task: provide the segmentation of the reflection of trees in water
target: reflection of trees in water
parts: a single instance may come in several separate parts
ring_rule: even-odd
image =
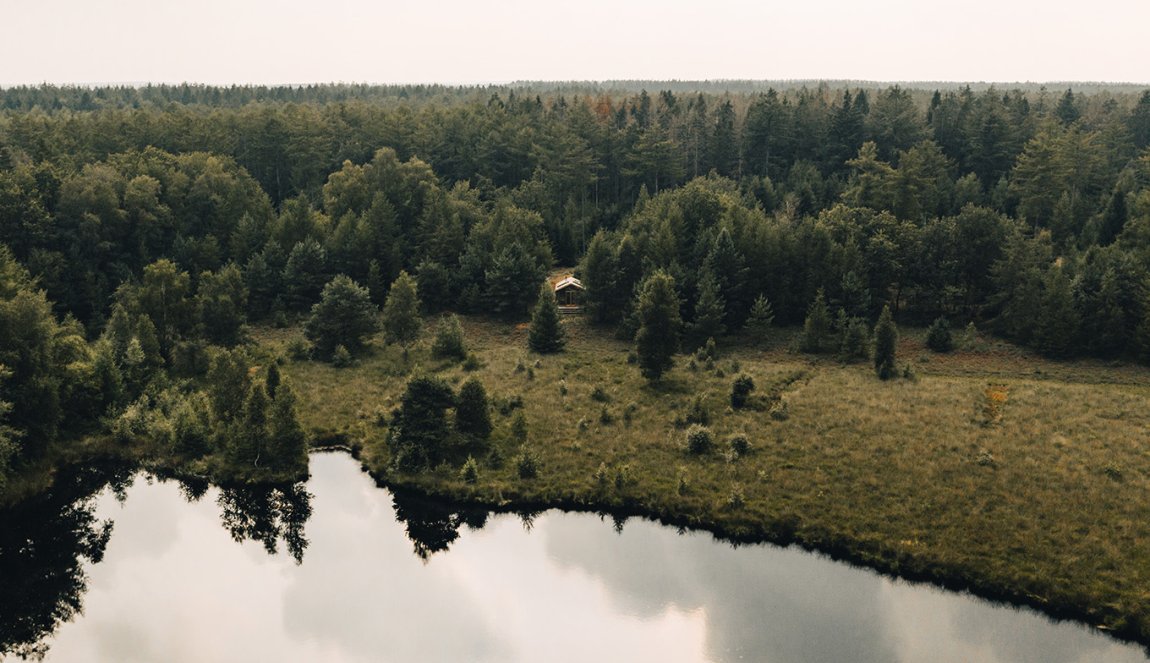
[[[178,486],[181,496],[189,503],[194,503],[199,501],[207,492],[210,485],[208,481],[202,479],[184,478],[178,479]]]
[[[268,554],[275,554],[281,539],[287,551],[297,563],[301,563],[308,543],[304,533],[304,526],[311,515],[310,495],[301,482],[288,487],[243,487],[221,488],[217,502],[221,509],[221,522],[235,541],[242,542],[248,539],[262,543]]]
[[[537,510],[535,511],[526,510],[517,512],[517,514],[525,531],[529,533],[534,530],[536,519],[540,516],[542,512]]]
[[[0,655],[11,654],[24,658],[41,658],[48,649],[47,637],[81,610],[87,580],[82,560],[98,563],[102,558],[112,530],[111,521],[98,521],[94,515],[95,494],[110,482],[122,493],[131,480],[132,472],[126,467],[89,466],[59,470],[52,491],[26,501],[14,508],[0,511],[0,596]]]
[[[484,509],[462,507],[398,492],[393,495],[393,504],[397,521],[404,524],[408,538],[412,541],[415,554],[425,561],[434,553],[446,550],[459,536],[459,527],[465,525],[474,530],[481,529],[486,523],[488,512]]]

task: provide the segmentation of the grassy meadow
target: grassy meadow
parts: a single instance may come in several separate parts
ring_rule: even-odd
[[[465,336],[481,367],[469,373],[457,362],[433,360],[428,352],[435,322],[428,321],[421,341],[407,354],[378,340],[353,367],[339,369],[317,361],[286,361],[284,369],[299,394],[300,417],[317,442],[351,446],[372,473],[387,484],[502,508],[569,507],[648,515],[683,525],[702,527],[733,538],[795,542],[887,571],[1025,603],[1148,641],[1150,629],[1150,371],[1137,366],[1091,362],[1055,363],[1001,342],[977,341],[944,356],[926,350],[922,332],[904,329],[898,350],[899,365],[911,364],[915,377],[881,382],[868,363],[846,365],[796,352],[795,331],[776,329],[764,343],[729,343],[712,364],[681,355],[661,385],[649,386],[628,359],[631,346],[571,315],[564,320],[569,343],[564,353],[542,356],[527,351],[527,328],[464,317]],[[390,470],[385,440],[387,415],[397,407],[407,378],[420,372],[438,375],[457,387],[472,374],[481,378],[494,404],[495,431],[488,449],[472,450],[481,468],[475,485],[459,478],[462,460],[413,476]],[[684,424],[700,399],[716,443],[710,454],[690,455],[684,445]],[[537,478],[520,479],[515,465],[520,446],[510,429],[519,401],[528,423],[528,445],[540,462]],[[299,329],[258,329],[254,334],[268,356],[285,356]],[[731,383],[737,374],[749,374],[757,385],[747,408],[730,408]],[[750,453],[735,455],[727,441],[740,433],[750,441]]]

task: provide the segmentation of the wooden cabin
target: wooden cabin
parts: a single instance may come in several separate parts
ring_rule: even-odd
[[[581,311],[583,303],[585,289],[580,280],[570,275],[561,279],[555,283],[554,289],[558,305],[561,312],[576,312]]]

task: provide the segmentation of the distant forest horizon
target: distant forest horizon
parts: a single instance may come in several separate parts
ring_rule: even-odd
[[[256,95],[248,101],[288,101],[279,96],[288,91],[305,92],[321,90],[346,93],[348,99],[399,96],[435,91],[456,93],[510,91],[544,94],[586,94],[670,91],[675,93],[734,94],[760,93],[772,89],[782,92],[810,89],[879,91],[894,86],[916,91],[955,91],[968,88],[973,92],[983,92],[989,89],[1016,90],[1026,93],[1061,92],[1070,89],[1077,93],[1092,94],[1103,92],[1126,94],[1150,88],[1150,82],[1067,80],[1033,81],[946,80],[896,80],[817,78],[742,79],[715,78],[711,79],[600,79],[543,80],[521,79],[465,82],[461,81],[355,82],[337,81],[214,83],[191,81],[126,81],[44,82],[37,84],[0,84],[5,108],[22,108],[10,105],[9,97],[19,98],[31,92],[103,91],[107,92],[137,90],[148,93],[149,100],[155,97],[176,102],[172,95],[188,90],[241,90]]]

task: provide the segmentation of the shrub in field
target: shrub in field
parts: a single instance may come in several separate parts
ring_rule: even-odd
[[[927,347],[935,352],[943,353],[950,352],[954,347],[954,343],[949,324],[945,317],[938,317],[929,328],[926,341]]]
[[[538,476],[538,459],[530,448],[524,446],[516,460],[516,464],[518,476],[522,479],[530,479]]]
[[[468,356],[465,345],[462,328],[459,319],[456,315],[447,315],[440,319],[432,345],[432,355],[438,358],[453,358],[459,360],[465,360]]]
[[[696,424],[689,427],[686,433],[686,444],[688,452],[695,455],[700,455],[708,453],[713,448],[713,436],[710,430],[705,426]]]
[[[750,444],[746,434],[736,434],[729,438],[728,443],[730,450],[734,453],[736,457],[741,457],[747,455],[750,451]]]
[[[737,377],[733,383],[730,397],[730,401],[733,408],[739,409],[746,405],[751,393],[755,388],[753,380],[750,376],[744,374]]]
[[[461,479],[466,483],[473,484],[477,483],[479,476],[478,464],[472,456],[469,456],[461,469],[460,474]]]

